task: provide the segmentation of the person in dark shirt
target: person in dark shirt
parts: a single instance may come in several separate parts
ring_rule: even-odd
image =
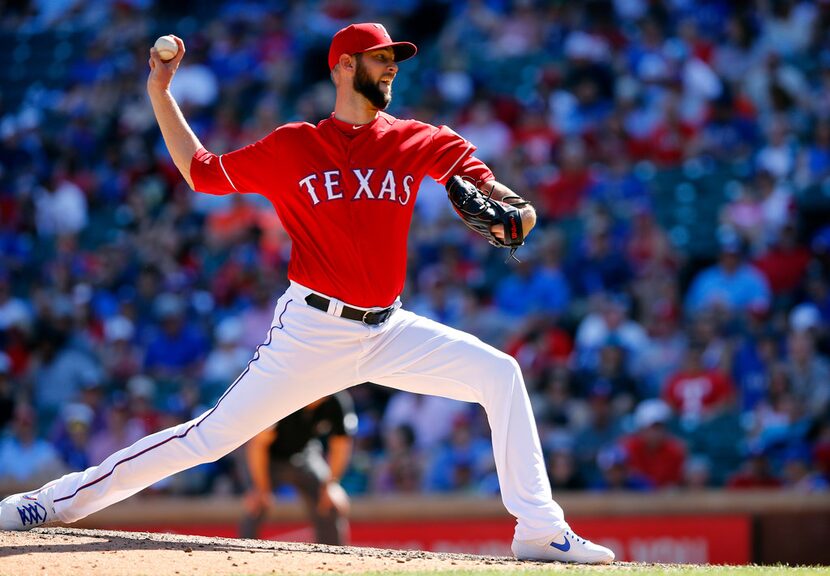
[[[277,425],[266,430],[249,441],[246,447],[246,460],[252,486],[245,498],[246,515],[240,528],[240,536],[244,538],[256,538],[268,508],[273,502],[272,486],[281,483],[293,484],[302,497],[315,530],[317,543],[340,545],[344,543],[348,529],[346,514],[348,510],[348,498],[339,483],[348,466],[357,425],[352,399],[346,390],[319,400],[281,420]],[[327,450],[323,449],[322,439],[326,440]]]

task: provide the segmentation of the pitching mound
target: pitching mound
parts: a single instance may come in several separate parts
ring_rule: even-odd
[[[227,575],[257,576],[270,574],[293,575],[322,574],[359,574],[369,572],[425,572],[458,570],[475,571],[544,571],[568,570],[566,565],[515,561],[511,558],[351,547],[342,547],[255,540],[246,540],[134,532],[123,532],[61,528],[44,528],[26,532],[0,532],[0,573],[4,576],[78,576],[82,574],[100,574],[124,576]]]

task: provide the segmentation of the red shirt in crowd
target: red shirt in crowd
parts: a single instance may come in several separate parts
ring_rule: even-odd
[[[576,215],[580,208],[584,199],[589,194],[590,189],[597,183],[588,168],[569,171],[562,171],[551,181],[540,188],[541,207],[546,217],[553,219],[564,218]]]
[[[733,397],[734,389],[730,379],[723,373],[713,370],[693,371],[682,371],[669,378],[663,394],[664,400],[681,416],[695,418],[705,415],[710,411],[728,401]]]
[[[811,258],[810,252],[807,248],[800,246],[788,248],[773,247],[753,263],[767,278],[772,292],[777,295],[791,293],[797,288],[803,279]]]
[[[305,286],[348,303],[363,307],[391,305],[403,289],[406,270],[407,238],[417,191],[423,178],[428,175],[443,185],[452,175],[462,173],[482,181],[493,180],[493,175],[483,163],[471,156],[476,147],[445,126],[436,127],[418,121],[397,119],[381,112],[373,121],[364,125],[351,125],[331,116],[317,124],[291,123],[280,127],[260,141],[230,153],[217,156],[203,149],[196,152],[191,163],[191,177],[197,191],[215,194],[246,192],[262,194],[271,201],[293,245],[287,277]]]
[[[671,436],[666,436],[655,445],[651,445],[641,436],[636,434],[625,438],[622,442],[627,454],[629,467],[645,477],[658,488],[681,485],[686,454],[684,445],[677,439]]]

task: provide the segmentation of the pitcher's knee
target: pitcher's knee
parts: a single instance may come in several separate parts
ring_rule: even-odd
[[[193,426],[186,430],[185,435],[182,439],[188,456],[188,465],[193,466],[213,462],[231,452],[244,442],[238,435],[225,431],[220,432],[203,425],[201,426]]]
[[[524,384],[519,363],[511,356],[500,352],[493,355],[488,367],[487,374],[488,392],[501,396],[513,394],[517,388],[523,388]]]

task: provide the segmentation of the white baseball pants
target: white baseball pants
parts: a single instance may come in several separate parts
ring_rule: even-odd
[[[172,474],[222,457],[277,421],[317,399],[365,381],[412,392],[483,404],[491,427],[494,455],[503,501],[508,511],[517,518],[516,539],[529,540],[550,536],[567,527],[561,507],[553,501],[533,414],[520,370],[513,358],[471,336],[399,308],[384,325],[372,326],[335,316],[308,306],[304,299],[311,291],[293,282],[277,303],[273,322],[265,342],[258,347],[249,365],[212,408],[195,419],[144,438],[85,471],[68,474],[44,487],[53,501],[58,519],[70,523],[122,500]]]

